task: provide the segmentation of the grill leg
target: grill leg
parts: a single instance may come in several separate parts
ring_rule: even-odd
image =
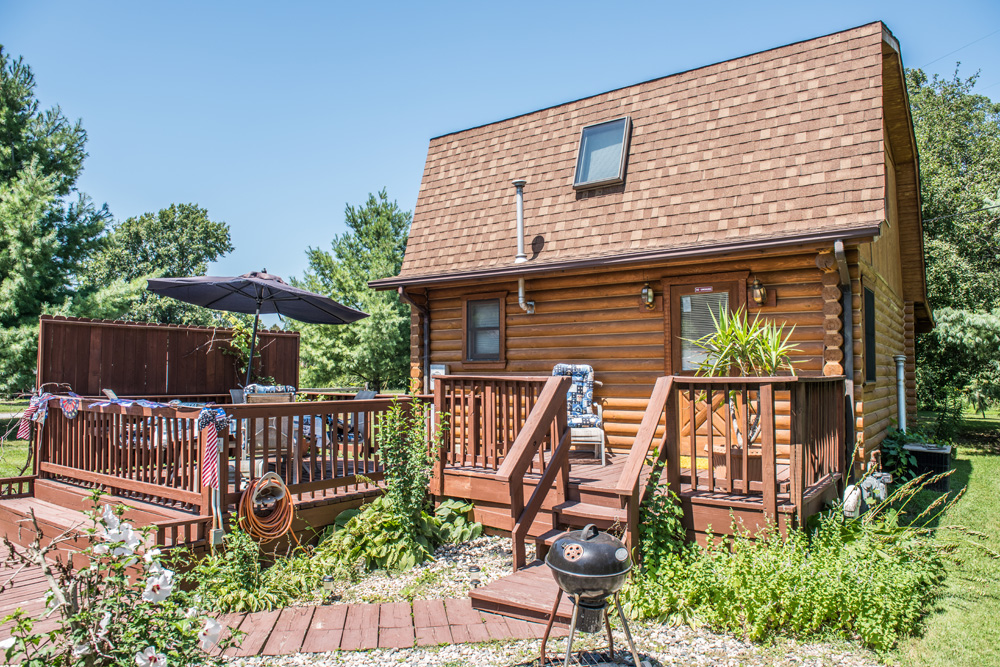
[[[629,646],[636,667],[641,667],[642,665],[637,652],[635,648],[628,624],[624,615],[620,602],[618,593],[616,592],[614,596],[615,603]]]
[[[560,588],[554,605],[550,614],[542,640],[540,652],[540,666],[545,667],[546,661],[545,649],[558,609],[564,591]]]
[[[614,643],[612,631],[610,623],[610,615],[608,606],[605,606],[604,615],[606,630],[609,642],[609,657],[614,661]],[[640,667],[642,666],[636,665],[636,667]]]
[[[572,646],[578,618],[580,611],[580,595],[574,595],[574,610],[570,626],[567,644],[567,650],[564,663],[564,667],[569,667],[571,658]]]

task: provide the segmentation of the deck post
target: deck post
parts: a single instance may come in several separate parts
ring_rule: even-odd
[[[777,526],[776,452],[775,447],[774,394],[773,383],[763,382],[759,387],[761,406],[762,479],[763,491],[763,501],[765,517]]]
[[[678,416],[677,397],[678,389],[676,385],[671,385],[665,400],[664,411],[664,423],[665,429],[664,436],[666,443],[666,471],[669,490],[679,497],[681,492],[680,473],[680,453],[678,427]]]
[[[812,449],[807,446],[810,439],[810,432],[806,419],[808,387],[805,383],[797,383],[792,386],[790,394],[790,444],[789,461],[790,493],[792,502],[795,508],[795,514],[799,527],[804,525],[804,510],[803,506],[805,453]]]
[[[442,437],[442,441],[436,453],[430,489],[431,495],[442,496],[444,491],[444,472],[447,461],[447,455],[448,447],[446,438]],[[433,399],[433,414],[430,437],[428,443],[429,448],[433,443],[435,436],[441,432],[441,417],[444,404],[443,391],[444,383],[439,376],[434,382]]]

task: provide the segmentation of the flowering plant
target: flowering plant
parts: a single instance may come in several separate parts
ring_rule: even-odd
[[[19,662],[29,667],[46,667],[116,665],[124,667],[174,667],[217,664],[220,660],[208,652],[234,645],[242,633],[235,631],[222,640],[223,625],[200,610],[197,588],[189,592],[180,586],[182,578],[166,566],[162,553],[151,544],[151,528],[137,529],[123,519],[125,506],[100,505],[100,491],[93,494],[92,525],[82,531],[87,545],[81,552],[86,565],[73,569],[72,564],[49,560],[46,555],[60,543],[75,539],[70,530],[43,546],[43,535],[32,515],[36,537],[30,546],[22,550],[6,540],[9,562],[17,571],[34,565],[42,568],[50,588],[46,595],[50,615],[57,615],[55,628],[40,633],[35,630],[36,622],[19,609],[0,622],[13,622],[11,637],[0,644],[7,663]],[[13,577],[0,586],[0,591],[11,583]]]

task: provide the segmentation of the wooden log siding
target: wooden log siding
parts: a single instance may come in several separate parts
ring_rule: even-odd
[[[591,364],[603,386],[595,389],[595,399],[602,402],[609,447],[614,452],[625,452],[632,446],[656,378],[672,372],[668,362],[670,341],[664,336],[665,319],[660,281],[671,276],[701,275],[748,271],[749,281],[756,277],[777,296],[774,306],[758,308],[751,303],[750,314],[795,327],[791,337],[798,346],[796,370],[801,375],[821,375],[823,366],[824,326],[822,272],[815,266],[816,253],[830,248],[807,248],[799,253],[637,269],[564,274],[546,278],[531,278],[526,281],[527,297],[535,302],[535,314],[527,315],[517,306],[516,283],[510,282],[429,288],[431,363],[448,365],[451,374],[476,374],[474,366],[463,364],[461,301],[462,295],[507,289],[506,320],[506,367],[495,375],[549,375],[554,365],[563,362]],[[788,444],[787,396],[778,392],[777,437],[779,444]],[[640,306],[639,293],[646,281],[655,288],[658,304],[653,311]],[[853,280],[860,281],[856,249],[847,253]],[[419,353],[418,320],[415,316],[411,330],[411,352]],[[423,288],[414,288],[414,296],[422,299]]]
[[[229,390],[237,387],[243,376],[235,369],[234,358],[223,351],[233,332],[229,329],[121,322],[60,317],[42,316],[40,320],[37,385],[50,382],[69,384],[76,393],[85,396],[100,396],[104,388],[113,390],[120,396],[148,397],[211,396],[228,400]],[[256,357],[260,375],[275,377],[279,383],[298,385],[299,333],[260,331]]]

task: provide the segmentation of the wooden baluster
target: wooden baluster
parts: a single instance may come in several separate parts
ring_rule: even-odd
[[[735,467],[734,463],[732,430],[732,405],[729,399],[730,393],[730,385],[727,383],[723,385],[723,400],[725,407],[725,439],[726,481],[726,492],[732,495],[734,488],[733,480]]]
[[[691,491],[698,491],[697,453],[696,444],[697,437],[696,406],[696,395],[694,385],[688,385],[687,401],[689,416],[689,453],[690,475]]]
[[[707,436],[708,468],[708,478],[709,490],[713,492],[716,490],[715,479],[714,466],[714,388],[710,383],[706,388],[706,414]]]
[[[742,403],[739,407],[740,417],[740,422],[742,429],[743,442],[742,449],[742,458],[743,472],[742,489],[744,495],[750,495],[751,491],[750,483],[751,479],[749,471],[749,453],[752,442],[750,431],[750,393],[746,384],[741,384],[741,391]]]
[[[450,437],[450,432],[442,440],[435,463],[431,483],[431,494],[439,496],[444,495],[444,483],[445,469],[448,462],[449,448],[447,443]],[[444,383],[440,377],[435,380],[433,392],[433,422],[432,429],[435,434],[440,433],[445,396],[444,395],[445,388]]]
[[[775,439],[774,406],[773,387],[772,383],[762,383],[758,390],[760,399],[761,411],[760,415],[762,452],[762,463],[763,502],[765,515],[775,522],[777,518],[776,514],[777,506]]]
[[[805,481],[805,457],[811,449],[811,445],[808,430],[808,424],[804,423],[805,413],[808,397],[808,385],[801,383],[795,383],[792,388],[790,396],[790,449],[789,456],[790,494],[792,503],[794,507],[799,526],[803,526],[803,488]]]

